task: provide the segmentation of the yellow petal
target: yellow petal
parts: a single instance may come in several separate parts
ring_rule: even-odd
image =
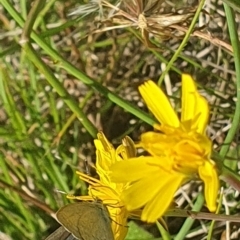
[[[103,181],[105,184],[107,180],[108,182],[108,174],[109,168],[112,164],[116,162],[116,158],[119,157],[116,155],[116,151],[113,146],[107,139],[103,133],[104,132],[100,132],[97,134],[98,138],[99,139],[95,139],[94,142],[96,149],[96,159],[97,157],[96,164],[96,169],[98,174],[99,174],[101,181]]]
[[[174,127],[179,127],[180,123],[178,118],[168,99],[164,93],[162,91],[154,82],[149,80],[139,87],[139,90],[141,94],[149,109],[160,123]]]
[[[153,167],[149,167],[148,162],[148,160],[152,158],[153,157],[141,157],[139,158],[133,158],[126,161],[118,162],[112,165],[110,169],[111,172],[110,175],[111,180],[115,182],[124,182],[136,181],[143,177],[148,176],[151,172]],[[158,169],[158,166],[154,168]]]
[[[183,74],[182,77],[182,105],[181,122],[189,122],[190,120],[190,127],[191,129],[195,129],[198,133],[205,133],[206,127],[208,121],[209,111],[208,104],[205,98],[202,97],[198,92],[194,81],[191,76],[187,74]]]
[[[101,169],[108,170],[109,167],[112,163],[113,159],[111,157],[111,148],[107,148],[107,151],[105,147],[106,146],[103,142],[97,139],[95,139],[94,142],[96,149],[96,158],[97,156],[96,167],[97,169]]]
[[[162,177],[161,183],[161,187],[158,192],[154,199],[148,203],[146,205],[143,210],[141,219],[144,221],[150,222],[154,222],[163,215],[170,205],[173,199],[174,195],[176,191],[186,178],[186,175],[179,173],[175,172],[175,174],[164,174]]]
[[[122,140],[122,144],[116,149],[116,153],[122,157],[124,159],[122,160],[127,160],[129,158],[134,158],[137,154],[137,153],[134,142],[133,141],[129,136],[125,136]]]
[[[98,138],[102,145],[101,149],[99,150],[103,149],[107,152],[111,150],[113,147],[112,145],[105,136],[103,132],[100,131],[97,135]]]
[[[167,141],[168,136],[160,133],[152,132],[146,132],[141,135],[141,141],[139,144],[139,145],[151,154],[160,156],[162,155],[164,150],[168,148],[171,144],[171,142]]]
[[[132,211],[130,210],[138,209],[144,205],[148,202],[153,198],[154,198],[161,187],[161,182],[159,182],[160,178],[159,177],[160,172],[161,174],[161,169],[158,173],[158,171],[152,171],[150,175],[144,178],[142,178],[138,181],[133,183],[132,184],[129,188],[124,191],[123,194],[122,198],[128,210]]]
[[[195,131],[201,134],[205,135],[206,133],[206,129],[209,118],[209,108],[207,100],[201,96],[199,96],[197,100],[197,104],[195,117],[193,120],[192,125],[192,129],[195,129]]]
[[[209,210],[209,211],[213,212],[216,211],[216,201],[218,193],[219,187],[219,180],[216,167],[214,163],[209,161],[205,161],[203,165],[198,169],[199,175],[202,180],[204,183],[204,187],[205,187],[204,191],[206,203]]]

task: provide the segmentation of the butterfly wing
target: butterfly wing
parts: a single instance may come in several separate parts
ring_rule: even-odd
[[[108,210],[107,209],[102,203],[98,203],[94,202],[96,203],[87,203],[89,204],[88,209],[85,214],[84,219],[89,219],[89,221],[83,221],[79,222],[78,226],[82,227],[79,230],[81,233],[82,238],[88,240],[114,240],[114,238],[111,226],[111,221]]]
[[[74,238],[72,234],[67,231],[62,225],[61,227],[60,227],[45,239],[46,240],[76,240],[76,238]]]
[[[60,223],[70,232],[77,238],[81,240],[114,240],[114,239],[111,227],[111,222],[107,208],[103,204],[95,202],[89,203],[91,202],[82,202],[80,203],[75,203],[69,204],[60,209],[57,213],[57,218]]]

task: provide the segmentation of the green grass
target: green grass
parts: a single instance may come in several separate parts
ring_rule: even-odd
[[[146,107],[139,107],[141,101],[137,88],[145,80],[150,78],[157,82],[160,78],[161,85],[170,96],[179,111],[179,84],[182,72],[188,72],[195,78],[201,91],[208,99],[211,106],[210,135],[213,140],[215,150],[226,160],[226,164],[231,167],[233,174],[237,172],[238,148],[239,109],[240,99],[240,63],[238,34],[233,11],[226,5],[214,3],[209,16],[203,12],[195,18],[203,21],[210,16],[208,24],[203,30],[204,34],[209,31],[214,37],[229,43],[233,49],[233,53],[220,46],[198,37],[185,38],[183,43],[181,39],[171,38],[167,41],[161,41],[157,38],[151,39],[160,49],[150,49],[142,44],[139,31],[131,28],[94,33],[96,26],[93,15],[82,18],[70,17],[66,14],[79,4],[74,1],[38,1],[30,8],[30,1],[23,0],[12,2],[5,0],[0,0],[0,8],[2,12],[0,16],[0,173],[0,231],[14,239],[43,239],[56,228],[57,224],[53,217],[54,212],[69,201],[64,193],[73,194],[86,194],[86,185],[77,178],[75,170],[85,171],[84,161],[95,162],[95,154],[93,140],[98,130],[103,130],[107,136],[114,144],[118,144],[123,136],[127,134],[137,141],[141,132],[147,131],[155,121],[148,113]],[[175,239],[184,239],[186,234],[195,232],[201,225],[189,218],[181,225],[168,218],[170,236]],[[227,200],[236,203],[230,207],[230,214],[237,213],[238,202],[237,198],[227,184],[223,183]],[[211,23],[215,24],[213,15],[218,21],[227,22],[227,26],[222,27],[210,28]],[[197,204],[202,201],[202,196],[197,197],[193,193],[191,200]],[[216,237],[225,230],[223,226],[214,233]],[[196,185],[192,184],[189,188],[196,193]],[[193,239],[199,239],[208,233],[204,233]],[[195,205],[195,209],[202,209],[203,200],[199,207]],[[189,207],[189,203],[184,201],[183,207]],[[224,213],[225,208],[222,206],[220,213]],[[198,58],[197,54],[207,51]],[[169,239],[167,233],[164,239]],[[209,220],[205,225],[210,226]],[[178,228],[177,233],[172,230]],[[164,229],[159,228],[163,234]],[[231,127],[227,128],[231,122]]]

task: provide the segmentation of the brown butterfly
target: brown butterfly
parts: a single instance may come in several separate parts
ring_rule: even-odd
[[[59,210],[56,214],[57,219],[63,227],[58,228],[54,233],[49,236],[46,240],[57,240],[55,239],[64,240],[73,240],[77,239],[84,240],[114,240],[114,237],[111,226],[111,220],[107,208],[100,202],[77,202],[66,205]]]

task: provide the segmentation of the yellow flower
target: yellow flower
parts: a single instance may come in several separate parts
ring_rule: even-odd
[[[94,143],[96,147],[96,170],[99,176],[99,180],[91,177],[81,172],[77,172],[81,179],[85,181],[90,184],[88,191],[89,196],[81,196],[77,197],[69,196],[69,198],[79,199],[85,201],[90,201],[101,200],[108,210],[112,221],[112,228],[114,235],[114,240],[123,240],[127,233],[127,220],[129,213],[121,199],[121,195],[123,190],[129,185],[124,183],[115,183],[110,180],[109,173],[109,169],[111,165],[124,160],[130,157],[134,157],[136,153],[133,142],[130,138],[126,137],[123,140],[123,144],[119,146],[116,150],[112,145],[106,138],[102,132],[98,132],[98,139],[94,139]]]
[[[182,111],[180,120],[172,107],[168,99],[159,87],[153,81],[148,81],[139,87],[140,92],[147,105],[150,110],[161,124],[154,124],[156,131],[142,134],[140,142],[136,147],[141,147],[150,153],[150,156],[144,156],[116,163],[111,168],[112,172],[111,176],[113,181],[122,183],[131,182],[131,184],[123,193],[123,200],[126,206],[129,211],[143,207],[141,219],[149,222],[153,222],[163,215],[170,205],[176,191],[180,185],[193,178],[200,177],[204,183],[205,189],[205,197],[207,205],[210,211],[216,211],[216,202],[219,186],[219,181],[215,162],[210,159],[212,145],[209,139],[206,135],[206,130],[209,113],[208,103],[197,91],[194,81],[189,75],[184,74],[182,77]]]

